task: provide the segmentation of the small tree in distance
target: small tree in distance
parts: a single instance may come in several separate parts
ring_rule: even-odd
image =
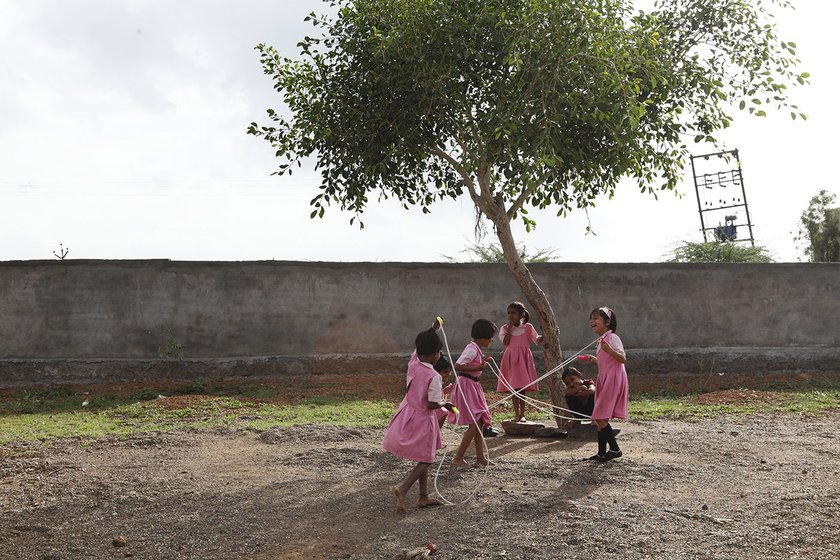
[[[840,262],[840,209],[836,205],[836,195],[823,189],[811,199],[808,208],[801,214],[799,234],[794,240],[806,242],[804,253],[810,262]]]
[[[60,247],[58,251],[53,251],[53,255],[58,259],[61,260],[65,260],[65,259],[69,253],[69,248],[65,248],[64,249],[63,244],[60,243]]]
[[[696,242],[683,241],[675,248],[666,262],[683,263],[770,263],[774,261],[768,250],[761,246],[747,246],[728,241]]]
[[[500,245],[492,243],[484,245],[478,243],[474,243],[469,245],[460,252],[470,255],[469,262],[492,263],[505,263],[506,259],[504,251]],[[516,247],[520,258],[527,263],[538,263],[551,262],[556,249],[540,249],[532,254],[528,254],[524,245]],[[457,258],[444,255],[444,258],[451,262],[460,262]]]
[[[278,173],[286,173],[311,155],[321,175],[320,191],[312,200],[312,217],[322,217],[328,204],[352,212],[351,224],[358,219],[372,197],[398,199],[406,209],[415,206],[429,214],[435,201],[468,195],[481,219],[490,220],[512,274],[538,318],[544,335],[546,368],[561,362],[560,335],[553,309],[518,252],[511,225],[516,219],[529,231],[537,226],[528,209],[556,208],[558,217],[593,205],[600,195],[612,196],[621,178],[631,177],[644,193],[675,189],[688,156],[687,140],[715,142],[715,132],[730,125],[734,106],[762,117],[768,107],[789,108],[793,117],[805,116],[787,101],[788,84],[807,82],[808,73],[796,73],[795,44],[778,38],[768,4],[790,6],[786,0],[657,0],[654,11],[634,13],[632,0],[328,0],[335,16],[308,16],[319,32],[301,39],[299,58],[284,57],[269,45],[258,45],[264,72],[271,77],[291,116],[269,109],[270,126],[252,123],[247,132],[269,141],[281,161]],[[550,387],[554,403],[563,403],[562,383],[556,375]]]

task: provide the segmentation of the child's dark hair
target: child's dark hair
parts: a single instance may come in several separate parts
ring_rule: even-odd
[[[433,368],[434,368],[436,372],[441,373],[445,371],[452,371],[452,364],[448,361],[446,357],[441,356],[438,361],[434,364]]]
[[[415,348],[418,355],[432,355],[442,350],[443,344],[434,328],[430,328],[418,334],[415,340]]]
[[[611,309],[605,306],[594,309],[590,314],[590,318],[591,317],[596,314],[602,317],[604,321],[608,323],[609,327],[612,332],[617,332],[617,318],[615,312]]]
[[[486,319],[478,319],[473,324],[471,330],[471,337],[474,339],[492,339],[497,329],[496,325],[492,322]]]
[[[561,378],[564,382],[568,379],[573,376],[582,377],[582,375],[580,371],[573,367],[569,366],[569,367],[564,368]]]
[[[514,309],[518,313],[523,316],[523,323],[528,323],[530,317],[529,313],[525,307],[524,304],[518,301],[514,301],[508,305],[507,310]]]

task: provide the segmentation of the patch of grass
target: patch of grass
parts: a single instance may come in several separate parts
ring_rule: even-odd
[[[790,391],[779,393],[765,393],[754,391],[739,399],[739,392],[735,392],[734,397],[720,400],[708,399],[698,402],[697,395],[673,396],[665,396],[653,394],[640,395],[631,400],[629,406],[629,415],[635,419],[652,420],[663,418],[676,419],[698,419],[719,416],[723,414],[788,413],[816,415],[825,411],[840,408],[840,390],[818,390],[804,392]],[[753,396],[765,396],[770,394],[770,398],[749,398]],[[705,393],[702,395],[714,395],[714,393]]]
[[[202,381],[194,381],[181,385],[179,385],[170,390],[172,395],[183,395],[208,394],[208,388]]]
[[[35,387],[0,391],[0,444],[14,440],[47,441],[63,438],[95,439],[108,436],[122,438],[143,433],[201,429],[220,427],[263,430],[274,427],[307,424],[354,426],[380,428],[386,426],[404,392],[402,376],[358,376],[351,381],[344,376],[308,376],[273,380],[239,380],[232,382],[194,382],[156,385]],[[661,418],[692,420],[729,414],[784,413],[815,415],[840,407],[840,392],[838,388],[787,390],[776,385],[772,390],[738,389],[682,395],[667,390],[631,395],[630,418],[654,421]],[[509,401],[493,410],[495,424],[512,417]],[[484,387],[490,404],[502,398],[491,387]],[[534,396],[543,401],[551,400],[547,390],[542,390]],[[529,408],[529,418],[539,418],[545,415]]]
[[[229,397],[206,397],[197,401],[172,404],[166,399],[116,406],[108,409],[10,415],[0,417],[0,444],[15,440],[32,441],[47,441],[64,438],[94,439],[108,436],[124,438],[143,433],[223,427],[238,429],[246,428],[265,430],[274,427],[302,424],[379,427],[386,426],[394,411],[394,403],[386,400],[368,401],[320,397],[301,404],[289,405],[242,401]]]
[[[159,397],[160,392],[150,387],[145,387],[134,392],[129,399],[131,401],[137,402],[153,400]]]
[[[289,406],[263,405],[257,418],[246,421],[244,426],[260,430],[264,430],[274,427],[309,424],[382,428],[386,426],[395,410],[395,404],[390,401],[368,401],[353,400],[344,402],[336,401],[320,404],[313,402]]]
[[[0,404],[0,413],[4,413],[17,414],[35,413],[40,411],[45,407],[54,407],[62,409],[73,407],[77,408],[84,399],[78,400],[73,390],[65,386],[58,387],[33,387],[23,389],[17,394],[17,398],[6,403]]]

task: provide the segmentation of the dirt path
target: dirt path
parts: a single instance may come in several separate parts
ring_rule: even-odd
[[[381,430],[303,427],[257,433],[236,431],[171,434],[83,445],[68,441],[48,447],[37,445],[0,446],[0,559],[148,558],[153,559],[393,558],[401,550],[432,541],[440,547],[438,559],[533,558],[806,559],[840,558],[840,411],[816,419],[797,416],[744,416],[691,423],[667,421],[622,424],[619,439],[626,456],[605,465],[579,461],[593,452],[595,443],[583,438],[550,440],[504,437],[488,440],[497,465],[486,473],[443,470],[438,486],[449,500],[461,501],[477,488],[477,496],[463,506],[417,509],[412,491],[407,515],[396,516],[390,487],[399,482],[410,466],[380,450]],[[124,548],[111,544],[117,534],[127,539]],[[448,431],[444,440],[456,445],[457,434]]]

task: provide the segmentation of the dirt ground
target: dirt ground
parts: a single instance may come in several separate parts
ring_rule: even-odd
[[[695,422],[663,421],[616,423],[625,456],[602,465],[582,460],[596,449],[588,429],[563,439],[500,437],[487,440],[495,467],[458,472],[444,465],[436,483],[443,496],[461,505],[417,509],[415,488],[410,495],[407,515],[397,515],[391,487],[401,481],[411,465],[380,450],[382,430],[316,427],[276,429],[260,433],[236,429],[156,435],[91,443],[9,444],[0,447],[0,558],[5,559],[302,559],[333,558],[392,559],[402,550],[433,542],[440,548],[434,559],[626,558],[631,559],[840,559],[840,410],[815,418],[787,415],[736,416]],[[447,428],[443,438],[451,450],[458,443],[459,434]]]

